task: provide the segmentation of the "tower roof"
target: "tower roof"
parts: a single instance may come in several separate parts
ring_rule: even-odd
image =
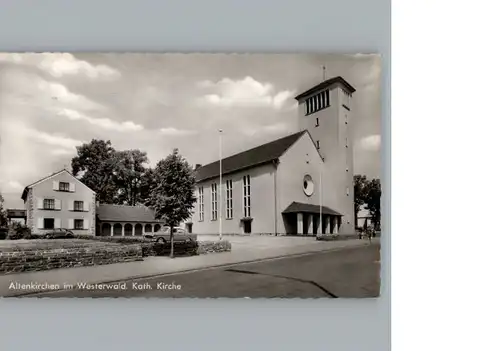
[[[317,91],[323,90],[327,87],[336,83],[340,83],[345,86],[348,91],[352,94],[356,91],[354,87],[341,77],[337,76],[338,77],[331,78],[320,83],[295,97],[296,100],[299,100]]]

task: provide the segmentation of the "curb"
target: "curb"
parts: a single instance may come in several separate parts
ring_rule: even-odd
[[[372,246],[374,244],[364,243],[363,244],[354,246],[342,247],[301,253],[284,255],[243,261],[232,263],[227,263],[204,267],[187,269],[174,272],[164,273],[158,273],[146,275],[139,275],[127,278],[103,281],[90,282],[89,284],[110,284],[122,282],[126,282],[136,280],[154,278],[164,277],[172,275],[191,273],[208,270],[222,268],[226,268],[246,264],[263,262],[288,258],[306,256],[316,254],[321,254],[344,250],[356,249],[356,248]],[[58,290],[42,291],[32,291],[19,293],[17,294],[2,296],[4,298],[21,297],[42,294],[49,294],[68,290],[62,289],[56,289]]]

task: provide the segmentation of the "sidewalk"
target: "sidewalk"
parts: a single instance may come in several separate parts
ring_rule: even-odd
[[[20,295],[30,292],[44,291],[48,288],[40,288],[32,287],[27,289],[11,288],[11,283],[18,284],[57,284],[62,289],[64,284],[76,285],[78,283],[97,283],[112,282],[159,275],[192,271],[196,270],[282,257],[331,250],[370,245],[367,240],[353,240],[324,242],[312,239],[304,240],[295,240],[288,238],[281,240],[273,237],[264,239],[259,242],[252,241],[252,245],[240,238],[233,240],[229,239],[233,244],[232,252],[209,254],[196,256],[171,259],[167,257],[150,257],[142,261],[96,266],[58,269],[54,270],[4,275],[0,276],[0,296],[4,297]],[[372,244],[379,243],[379,239],[373,239]],[[51,290],[57,289],[52,286]]]

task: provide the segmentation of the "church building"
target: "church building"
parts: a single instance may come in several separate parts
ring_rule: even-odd
[[[296,120],[297,132],[287,136],[203,166],[198,166],[196,170],[197,183],[196,192],[197,200],[191,220],[187,225],[190,231],[197,234],[228,234],[312,235],[324,233],[354,234],[353,152],[350,134],[352,95],[356,90],[340,76],[324,81],[295,97],[298,103]],[[219,178],[222,172],[222,183]]]

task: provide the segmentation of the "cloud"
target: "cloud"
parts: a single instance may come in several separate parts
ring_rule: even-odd
[[[25,125],[18,123],[12,123],[7,127],[12,131],[13,131],[18,139],[24,138],[26,142],[32,141],[36,141],[40,143],[61,148],[70,149],[76,148],[76,146],[81,145],[83,141],[71,138],[61,134],[52,134],[45,132],[26,127]]]
[[[80,75],[85,76],[91,79],[97,79],[101,78],[108,79],[114,79],[120,77],[120,72],[113,68],[103,64],[94,65],[86,61],[75,58],[74,55],[67,53],[4,53],[0,55],[0,61],[16,64],[20,64],[24,65],[33,66],[48,73],[54,77],[59,78],[66,75],[73,76]]]
[[[239,129],[241,133],[247,136],[253,136],[257,134],[272,135],[283,135],[292,130],[292,126],[286,123],[281,122],[273,124],[264,126],[254,125],[247,125],[243,128]]]
[[[264,132],[273,134],[276,133],[282,133],[288,130],[289,129],[289,125],[285,123],[278,123],[274,124],[265,126],[262,128]]]
[[[360,140],[360,144],[363,149],[369,151],[375,151],[380,149],[381,140],[381,136],[378,134],[374,134],[376,135],[371,135],[363,138]]]
[[[62,109],[57,112],[57,115],[66,117],[71,120],[75,121],[80,120],[84,121],[92,125],[105,129],[120,132],[131,132],[140,131],[144,129],[144,127],[131,121],[120,122],[112,120],[108,118],[94,118],[82,113],[75,110],[69,109]]]
[[[103,110],[105,107],[83,95],[72,92],[63,84],[44,79],[38,75],[31,72],[12,70],[5,70],[2,75],[1,80],[3,87],[2,101],[4,105],[9,103],[16,108],[21,108],[24,106],[30,106],[38,108],[56,107],[61,106],[70,107],[74,109],[89,110]]]
[[[287,100],[293,96],[293,91],[285,90],[276,92],[275,87],[269,83],[262,83],[249,76],[241,80],[234,80],[225,78],[217,82],[212,82],[207,80],[199,82],[198,86],[203,89],[208,89],[213,91],[213,93],[207,94],[202,97],[202,101],[215,106],[232,107],[254,107],[265,106],[272,107],[279,109],[283,107]]]
[[[171,136],[184,136],[196,134],[196,131],[185,130],[179,129],[172,127],[168,127],[166,128],[161,128],[160,131],[163,134]]]
[[[62,84],[43,80],[38,80],[37,86],[40,92],[53,100],[54,103],[59,103],[78,106],[78,108],[83,109],[102,109],[103,107],[99,104],[93,101],[82,95],[76,94],[69,91],[67,87]]]
[[[69,155],[74,154],[75,151],[74,150],[66,149],[54,149],[50,151],[51,154],[55,156],[65,156]]]
[[[17,192],[23,190],[24,187],[17,181],[10,180],[8,181],[0,181],[1,184],[2,182],[3,188],[2,190],[6,192]]]

